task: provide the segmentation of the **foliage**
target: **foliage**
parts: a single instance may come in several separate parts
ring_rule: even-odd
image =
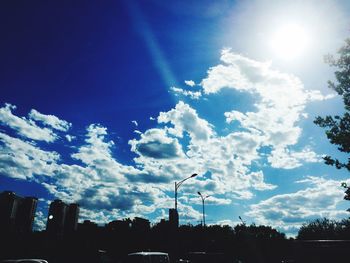
[[[270,226],[266,226],[262,225],[257,226],[254,224],[248,226],[244,224],[239,224],[234,227],[235,234],[239,237],[239,236],[244,235],[248,235],[252,238],[260,240],[280,240],[285,239],[285,234],[279,232],[275,229]]]
[[[322,219],[317,219],[305,224],[303,224],[298,233],[297,239],[304,240],[344,240],[350,238],[350,219],[345,219],[341,221],[337,221],[324,218]]]
[[[314,121],[315,124],[326,129],[326,135],[330,142],[338,146],[338,150],[346,153],[350,153],[350,39],[347,39],[345,45],[338,51],[339,57],[335,58],[334,56],[328,55],[326,58],[326,62],[331,66],[336,68],[335,74],[336,82],[328,81],[328,86],[336,92],[343,98],[345,113],[341,116],[330,116],[322,117],[318,116]],[[326,164],[334,166],[338,169],[345,168],[350,171],[350,158],[344,162],[330,156],[326,156],[324,159]]]

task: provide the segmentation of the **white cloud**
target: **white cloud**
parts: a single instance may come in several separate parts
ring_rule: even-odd
[[[137,128],[138,126],[138,122],[136,120],[132,120],[132,122]]]
[[[55,116],[53,115],[46,115],[41,113],[34,109],[32,109],[28,115],[30,119],[41,122],[42,123],[47,126],[49,126],[57,130],[64,131],[64,132],[69,130],[72,125],[66,121],[65,120],[61,120]]]
[[[180,222],[184,224],[187,223],[195,221],[199,222],[197,223],[201,222],[202,218],[202,213],[199,211],[195,210],[192,206],[180,204],[179,207],[179,214]]]
[[[213,224],[224,226],[228,226],[233,227],[239,224],[241,224],[241,222],[240,221],[236,221],[228,219],[223,219],[225,220],[220,220]]]
[[[270,162],[271,166],[275,168],[292,169],[302,166],[303,162],[310,162],[308,163],[317,162],[321,162],[322,160],[321,156],[318,155],[313,151],[306,147],[302,151],[296,152],[298,151],[291,151],[285,148],[280,148],[274,149],[268,157],[268,161]]]
[[[177,95],[181,95],[190,97],[192,99],[199,99],[202,95],[203,94],[199,91],[190,91],[175,87],[171,87],[170,90]]]
[[[188,86],[193,87],[197,84],[192,80],[185,80],[184,83]]]
[[[187,132],[193,140],[206,141],[208,140],[210,136],[215,135],[211,125],[207,121],[203,119],[199,118],[197,112],[188,105],[181,101],[180,101],[175,108],[167,112],[161,112],[158,117],[158,123],[170,123],[175,127],[169,130],[169,132],[178,137],[182,137],[184,132]]]
[[[34,218],[33,229],[36,231],[41,231],[46,229],[46,223],[47,219],[42,211],[37,211]]]
[[[65,135],[65,139],[66,138],[68,142],[72,142],[72,140],[73,140],[77,137],[70,135]]]
[[[201,175],[207,173],[211,173],[211,179],[207,178],[200,180],[193,179],[188,181],[184,187],[186,192],[190,192],[205,191],[208,195],[230,193],[230,198],[243,199],[250,199],[253,195],[249,189],[264,190],[271,190],[277,186],[264,182],[264,177],[263,172],[258,172],[250,173],[249,166],[253,161],[260,158],[257,151],[261,141],[254,133],[242,132],[232,133],[223,137],[218,136],[213,130],[214,126],[198,116],[197,112],[188,105],[180,101],[173,110],[166,112],[161,112],[158,118],[158,122],[166,125],[162,128],[148,130],[142,135],[140,140],[132,140],[129,142],[132,146],[132,151],[137,152],[139,156],[134,159],[136,163],[141,165],[144,171],[150,174],[163,175],[174,180],[195,172]],[[175,138],[183,139],[188,135],[190,139],[188,143],[182,145],[183,153],[170,163],[165,160],[162,156],[154,155],[150,156],[149,151],[140,151],[136,148],[148,142],[153,142],[154,132],[162,135],[161,139],[157,139],[157,147],[152,148],[161,149],[166,145],[164,137],[169,141],[173,140],[172,136],[176,136]]]
[[[226,198],[221,198],[213,196],[209,196],[209,197],[205,199],[205,205],[228,205],[232,203],[232,199]],[[186,201],[191,204],[202,204],[202,202],[201,198],[197,195],[196,197],[193,197],[187,200]]]
[[[318,90],[312,90],[307,93],[308,99],[308,100],[313,101],[322,101],[334,98],[338,95],[334,93],[326,95],[322,95],[320,91]]]
[[[208,72],[208,77],[202,81],[203,90],[207,94],[216,93],[224,88],[228,88],[251,94],[258,98],[255,104],[256,111],[245,112],[245,113],[235,110],[224,113],[227,123],[238,122],[240,126],[252,135],[252,143],[254,140],[256,145],[250,148],[256,150],[263,146],[273,147],[271,154],[268,158],[273,167],[289,169],[301,166],[303,162],[316,162],[320,158],[310,149],[305,149],[300,152],[291,151],[287,148],[297,144],[302,132],[301,128],[298,125],[298,121],[306,115],[303,111],[307,102],[310,101],[327,99],[332,96],[322,96],[319,91],[308,91],[304,90],[303,84],[297,77],[271,69],[270,63],[255,61],[234,53],[229,50],[223,50],[221,57],[223,64],[211,68]]]
[[[26,138],[40,141],[51,142],[55,141],[57,139],[57,135],[51,130],[47,128],[42,128],[37,126],[35,122],[29,119],[29,120],[23,117],[22,118],[18,117],[12,113],[12,110],[16,109],[16,106],[9,104],[5,104],[5,106],[0,109],[0,123],[15,130],[18,134]]]
[[[37,175],[52,176],[56,168],[56,162],[60,159],[60,155],[57,153],[52,151],[52,152],[42,150],[31,143],[12,137],[0,132],[0,173],[13,178],[23,179],[27,179],[31,180],[35,179]]]
[[[243,112],[236,110],[221,111],[219,106],[213,110],[226,118],[226,133],[222,134],[222,127],[216,126],[201,116],[195,108],[181,101],[168,111],[160,112],[157,118],[157,127],[142,132],[136,131],[138,139],[130,139],[131,152],[137,156],[133,159],[135,165],[124,165],[115,158],[114,152],[119,150],[109,136],[106,128],[97,124],[92,124],[87,127],[85,139],[82,145],[75,145],[72,155],[73,164],[66,164],[56,152],[46,151],[35,144],[0,133],[1,146],[0,163],[0,172],[11,177],[34,180],[42,184],[53,195],[63,200],[81,202],[83,215],[98,222],[102,222],[124,216],[143,215],[166,209],[173,206],[173,182],[178,181],[194,173],[198,173],[198,177],[188,180],[182,187],[182,193],[179,199],[182,217],[191,221],[201,219],[201,213],[194,210],[189,204],[201,201],[190,194],[200,191],[212,196],[207,200],[208,204],[227,205],[234,199],[247,200],[254,196],[254,191],[265,191],[275,189],[276,185],[266,182],[263,170],[251,169],[252,165],[270,164],[272,168],[292,169],[301,166],[304,162],[319,162],[319,156],[308,146],[298,152],[292,148],[297,144],[302,131],[298,124],[307,101],[327,98],[316,92],[305,91],[301,81],[294,76],[271,69],[270,64],[255,61],[225,50],[221,58],[224,64],[213,67],[208,71],[208,75],[201,83],[206,98],[224,88],[228,88],[253,95],[255,100],[254,110]],[[33,140],[54,141],[58,136],[47,127],[41,128],[34,121],[62,132],[68,130],[71,124],[50,115],[44,115],[32,109],[30,119],[20,118],[12,114],[13,106],[8,104],[0,109],[1,123],[17,131],[19,135]],[[283,202],[307,196],[307,192],[300,191],[293,194],[276,196],[253,206],[250,215],[257,218],[263,223],[274,216],[282,218],[272,222],[287,227],[287,221],[295,220],[292,208],[281,213],[278,209],[283,207]],[[338,211],[333,207],[327,215],[335,215]],[[263,146],[269,148],[269,153],[262,155]],[[308,196],[310,201],[320,197],[316,194]],[[66,139],[71,142],[75,135],[65,135]],[[236,131],[234,121],[241,125]],[[307,219],[307,212],[301,210],[305,214],[302,219]],[[318,186],[309,189],[315,192]],[[131,121],[136,127],[138,122]],[[74,143],[80,143],[79,137]],[[196,83],[188,82],[190,86]],[[272,209],[276,203],[277,209]]]
[[[296,183],[307,183],[311,186],[293,193],[276,195],[270,198],[250,206],[251,211],[247,212],[246,215],[251,217],[253,221],[259,224],[270,225],[281,229],[284,231],[295,231],[291,234],[296,234],[296,230],[305,222],[318,218],[326,217],[332,219],[340,219],[348,216],[347,212],[337,209],[337,206],[343,201],[344,191],[340,186],[341,182],[334,180],[328,180],[321,177],[314,177],[311,176]]]
[[[177,139],[168,137],[164,130],[160,129],[149,129],[143,134],[141,134],[141,138],[138,140],[134,139],[129,142],[131,146],[131,151],[143,156],[148,157],[159,159],[168,159],[182,157],[184,156],[182,152],[181,146]]]

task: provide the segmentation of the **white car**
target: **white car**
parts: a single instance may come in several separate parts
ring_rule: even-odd
[[[168,253],[158,252],[138,252],[134,253],[128,254],[126,262],[129,263],[170,263],[169,257]]]

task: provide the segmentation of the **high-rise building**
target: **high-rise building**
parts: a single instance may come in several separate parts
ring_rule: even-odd
[[[171,208],[173,209],[169,209],[169,222],[170,226],[175,227],[177,228],[179,225],[179,217],[177,209]]]
[[[65,232],[69,233],[74,232],[77,230],[78,221],[79,213],[79,205],[75,203],[74,204],[70,204],[67,209],[65,221]]]
[[[78,219],[79,213],[79,204],[72,204],[68,205],[61,200],[55,199],[50,205],[47,222],[47,232],[52,235],[61,236],[65,233],[73,232],[77,230]]]
[[[54,235],[63,235],[64,230],[64,226],[67,209],[67,205],[61,200],[57,199],[50,204],[47,222],[47,227],[46,229],[49,234]]]
[[[24,197],[20,202],[19,208],[17,211],[16,220],[15,224],[17,229],[22,233],[27,233],[32,231],[35,214],[35,213],[37,206],[38,199],[34,197]]]
[[[15,222],[17,210],[19,203],[19,197],[13,192],[9,191],[5,191],[0,194],[0,224],[1,230],[8,231],[13,231],[15,228]]]
[[[23,198],[10,191],[7,191],[0,193],[0,227],[3,231],[10,232],[26,233],[31,232],[35,215],[37,204],[37,198],[33,197],[27,197]]]

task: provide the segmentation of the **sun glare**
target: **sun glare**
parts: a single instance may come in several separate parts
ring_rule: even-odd
[[[297,58],[301,56],[305,51],[309,44],[309,37],[306,31],[302,26],[295,24],[289,24],[279,27],[272,36],[270,40],[272,49],[275,54],[280,58],[288,60],[292,60]]]

